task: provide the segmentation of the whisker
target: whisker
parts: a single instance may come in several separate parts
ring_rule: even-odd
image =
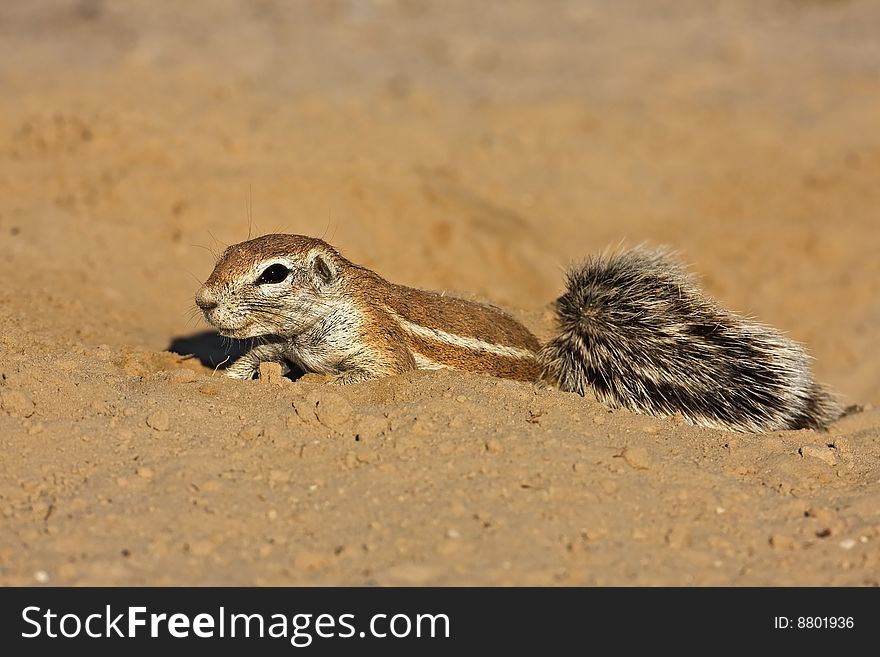
[[[203,245],[197,244],[191,244],[190,246],[195,248],[199,248],[203,249],[207,251],[213,256],[215,260],[218,259],[218,255],[215,250],[209,247]]]
[[[211,376],[213,377],[217,372],[220,367],[221,366],[227,362],[232,357],[228,355],[227,356],[224,360],[217,364],[217,365],[214,369]]]
[[[211,238],[218,244],[219,244],[225,248],[228,246],[228,245],[221,241],[209,230],[207,231]]]
[[[246,204],[246,209],[248,221],[248,240],[250,240],[252,236],[253,222],[253,211],[252,188],[252,184],[249,183],[248,188],[248,194]]]

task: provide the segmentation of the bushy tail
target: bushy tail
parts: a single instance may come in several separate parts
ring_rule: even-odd
[[[616,255],[596,257],[568,272],[566,292],[556,302],[559,334],[541,349],[544,376],[564,390],[584,395],[590,389],[601,402],[660,417],[679,413],[694,425],[753,432],[783,429],[820,428],[841,416],[842,408],[832,394],[813,380],[808,357],[801,346],[771,328],[755,323],[723,308],[699,289],[690,274],[663,249],[653,250],[638,248]]]

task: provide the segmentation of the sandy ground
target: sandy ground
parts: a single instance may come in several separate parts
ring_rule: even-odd
[[[22,2],[0,5],[0,584],[97,584],[880,585],[880,284],[880,4],[865,1],[453,2],[390,1]],[[616,244],[667,244],[680,250],[711,294],[808,344],[818,376],[863,410],[822,431],[746,435],[694,428],[676,421],[608,411],[591,399],[458,372],[418,373],[339,389],[311,380],[234,382],[212,372],[225,354],[195,312],[192,296],[223,245],[247,238],[250,222],[254,233],[282,231],[324,236],[351,258],[400,283],[474,292],[515,310],[538,331],[547,331],[543,307],[560,292],[565,264]]]

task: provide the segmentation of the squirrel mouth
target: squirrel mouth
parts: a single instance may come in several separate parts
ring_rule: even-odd
[[[260,338],[267,342],[274,342],[280,338],[272,334],[254,330],[254,323],[249,323],[243,326],[235,328],[221,327],[217,327],[219,335],[229,338],[243,340],[248,339]]]
[[[241,327],[233,328],[215,325],[220,336],[235,339],[245,339],[255,337],[257,337],[257,334],[252,334],[250,329],[253,324],[249,323]]]

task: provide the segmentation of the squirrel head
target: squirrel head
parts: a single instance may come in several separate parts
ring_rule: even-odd
[[[208,279],[196,294],[195,301],[207,320],[224,336],[241,339],[262,336],[290,337],[298,334],[330,313],[341,295],[342,280],[341,273],[348,263],[333,247],[319,239],[298,235],[270,234],[230,246],[223,252]]]

